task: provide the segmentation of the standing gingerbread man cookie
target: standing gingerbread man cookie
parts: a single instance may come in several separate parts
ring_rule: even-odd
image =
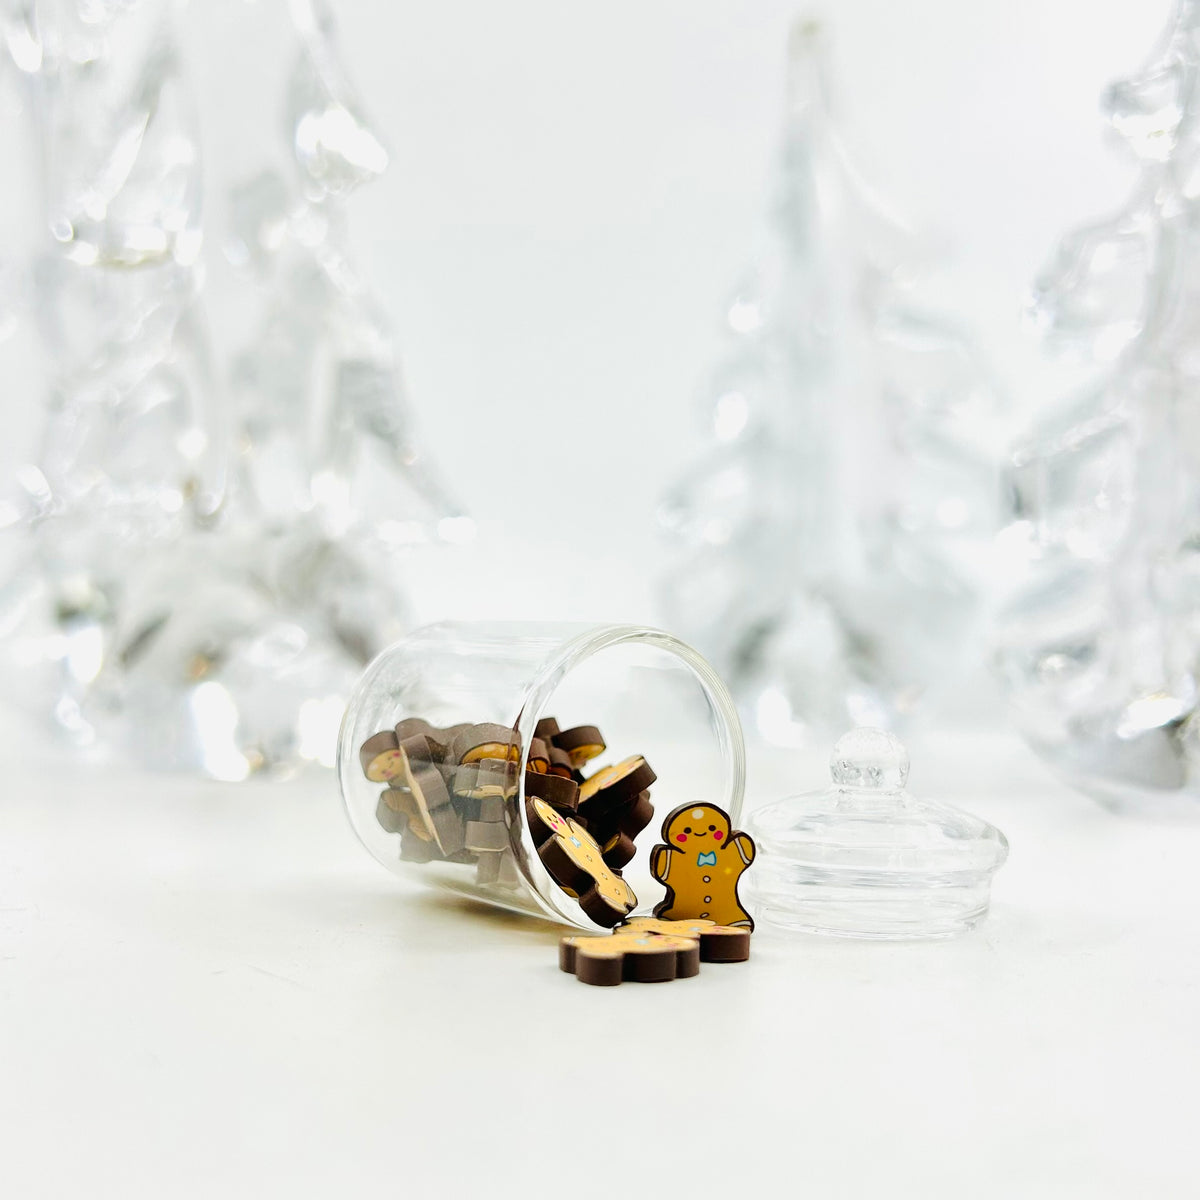
[[[654,916],[670,920],[709,919],[720,925],[753,929],[754,921],[742,906],[738,894],[738,879],[755,858],[755,844],[747,833],[732,830],[728,814],[712,805],[702,804],[682,806],[668,815],[661,830],[665,843],[654,846],[650,860],[652,873],[667,889],[666,897],[654,908]]]

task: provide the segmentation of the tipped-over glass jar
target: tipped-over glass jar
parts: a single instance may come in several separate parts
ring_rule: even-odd
[[[652,906],[663,894],[646,867],[647,847],[656,841],[662,816],[684,803],[713,803],[738,820],[744,788],[744,743],[734,704],[721,679],[697,652],[670,634],[646,627],[464,622],[427,625],[387,648],[367,667],[352,695],[340,730],[338,779],[350,822],[366,848],[388,868],[493,904],[594,930]]]

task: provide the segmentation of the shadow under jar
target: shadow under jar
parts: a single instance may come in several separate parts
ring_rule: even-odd
[[[628,884],[636,898],[628,913],[647,912],[664,894],[647,869],[648,848],[657,841],[663,816],[684,803],[711,803],[727,811],[735,825],[741,812],[745,770],[744,743],[735,707],[724,683],[698,652],[666,632],[639,626],[520,623],[447,622],[421,628],[387,648],[366,668],[350,699],[340,733],[337,774],[352,828],[372,855],[391,870],[496,905],[592,930],[609,925],[564,884],[540,813],[559,786],[536,776],[572,777],[585,800],[575,808],[554,806],[558,817],[598,831],[597,846],[619,866],[602,868]],[[651,767],[655,779],[638,803],[644,820],[647,799],[655,813],[634,836],[630,862],[607,850],[612,817],[587,816],[597,797],[621,792],[618,785],[597,792],[597,784],[619,776],[638,755]],[[603,752],[594,745],[566,750],[536,735],[540,722],[554,717],[568,747],[571,730],[594,725],[602,734]]]

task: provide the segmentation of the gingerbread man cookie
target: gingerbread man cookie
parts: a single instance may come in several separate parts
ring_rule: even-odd
[[[712,920],[720,925],[753,929],[753,920],[743,907],[738,896],[738,882],[742,873],[755,859],[754,841],[744,832],[732,830],[728,815],[712,804],[684,805],[667,816],[662,827],[664,842],[652,848],[650,863],[652,875],[667,888],[667,895],[654,909],[654,916],[673,920],[703,918]]]
[[[576,895],[583,911],[598,924],[612,927],[636,907],[637,897],[627,882],[604,862],[601,849],[581,825],[559,812],[538,796],[526,799],[529,828],[543,865],[560,887]]]
[[[574,974],[580,982],[598,986],[615,986],[626,980],[641,982],[661,982],[694,976],[699,973],[700,944],[698,939],[621,929],[608,936],[563,938],[560,943],[560,970]]]

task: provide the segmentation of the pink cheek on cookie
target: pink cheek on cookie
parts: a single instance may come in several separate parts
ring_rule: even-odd
[[[686,842],[687,838],[687,834],[678,834],[676,840],[679,842]]]
[[[720,841],[723,837],[723,833],[719,831],[713,833],[714,841]]]

